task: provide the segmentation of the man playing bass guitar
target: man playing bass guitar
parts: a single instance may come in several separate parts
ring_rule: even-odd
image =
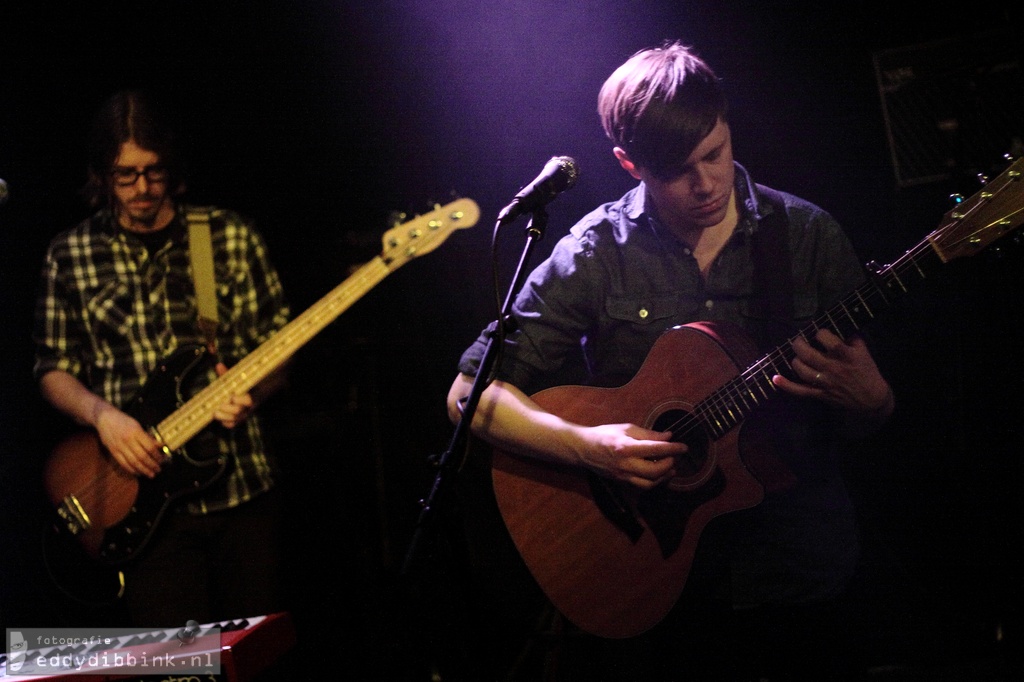
[[[36,348],[35,372],[43,395],[58,410],[93,430],[110,464],[67,496],[77,529],[96,522],[97,510],[122,488],[119,481],[159,481],[183,454],[169,451],[146,422],[129,408],[151,381],[159,380],[173,354],[199,348],[162,406],[169,412],[287,324],[289,313],[278,274],[270,263],[263,237],[235,212],[187,206],[179,202],[184,189],[184,159],[175,128],[147,94],[134,91],[117,92],[97,114],[89,141],[88,181],[84,191],[96,213],[50,241],[42,273],[33,338]],[[135,627],[178,627],[190,620],[206,622],[265,613],[280,609],[275,597],[277,559],[276,469],[253,409],[284,381],[281,373],[272,374],[252,390],[232,395],[204,416],[214,424],[187,449],[197,471],[220,471],[203,479],[200,492],[183,496],[156,517],[141,522],[131,540],[145,539],[145,546],[125,548],[126,602]],[[214,309],[202,326],[193,273],[191,221],[206,223]],[[72,454],[55,468],[73,478],[74,469],[86,469],[86,455]],[[166,489],[166,496],[196,491]]]

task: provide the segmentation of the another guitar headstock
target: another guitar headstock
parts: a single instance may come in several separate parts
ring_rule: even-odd
[[[438,247],[454,230],[471,227],[477,222],[480,216],[479,206],[472,199],[462,198],[442,206],[438,205],[430,212],[420,215],[389,230],[383,235],[383,250],[380,256],[389,267],[397,267],[420,255],[428,253]]]
[[[960,257],[972,256],[1001,237],[1011,232],[1024,223],[1024,156],[1013,163],[994,180],[986,184],[984,188],[946,213],[939,227],[927,239],[944,263]]]

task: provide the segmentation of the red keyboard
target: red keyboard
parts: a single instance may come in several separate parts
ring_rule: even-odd
[[[290,616],[287,612],[201,625],[197,631],[191,632],[195,645],[188,650],[189,655],[214,654],[219,648],[220,674],[182,675],[181,680],[198,680],[202,682],[250,682],[296,644],[296,633]],[[14,682],[24,681],[69,682],[98,682],[118,680],[175,680],[175,674],[166,672],[151,676],[135,673],[129,674],[112,669],[110,673],[91,671],[87,674],[68,671],[55,674],[35,666],[40,655],[46,659],[83,653],[83,647],[50,647],[27,651],[18,672],[7,671],[8,657],[7,651],[0,653],[0,678]],[[159,656],[163,647],[169,652],[176,652],[181,643],[178,638],[182,628],[125,635],[114,640],[89,649],[89,653],[106,654],[110,660],[117,654],[124,659],[131,655]],[[219,637],[211,636],[219,630]]]

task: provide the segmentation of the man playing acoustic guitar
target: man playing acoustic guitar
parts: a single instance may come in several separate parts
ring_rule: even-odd
[[[761,400],[736,441],[743,463],[730,468],[755,474],[760,484],[703,528],[687,528],[660,545],[666,556],[696,550],[682,596],[663,620],[633,633],[627,615],[594,616],[596,641],[585,632],[568,641],[579,648],[580,679],[797,679],[823,680],[848,665],[833,646],[844,638],[835,607],[855,569],[859,553],[852,506],[840,474],[836,447],[841,437],[869,433],[885,422],[895,408],[892,392],[861,337],[825,329],[792,339],[795,332],[865,280],[862,268],[846,236],[830,214],[802,199],[758,185],[733,158],[725,95],[715,74],[691,49],[676,42],[637,53],[611,75],[600,91],[597,110],[621,167],[641,183],[617,201],[599,207],[577,223],[527,281],[514,306],[514,324],[505,341],[495,379],[484,392],[473,425],[474,434],[512,456],[581,472],[625,493],[627,512],[643,522],[637,547],[658,515],[647,510],[662,503],[681,517],[730,492],[724,445],[709,456],[709,443],[718,424]],[[792,338],[789,349],[767,373],[766,387],[727,396],[729,402],[705,429],[677,438],[668,424],[615,419],[615,409],[585,421],[566,416],[587,412],[572,401],[542,401],[535,393],[559,383],[619,388],[634,378],[669,327],[709,322],[689,336],[709,337],[724,322],[740,328],[761,353]],[[448,398],[450,417],[458,421],[460,400],[468,394],[491,329],[464,353]],[[610,597],[652,578],[646,571],[627,571],[604,559]],[[541,547],[539,564],[563,551],[554,539],[523,543],[506,517],[520,550]],[[698,387],[691,400],[680,386],[675,408],[685,416],[707,392]],[[536,523],[573,527],[576,515],[569,506],[564,518],[551,521],[537,508]],[[560,566],[553,576],[590,575],[581,563]],[[594,587],[583,583],[564,587],[573,601]],[[673,371],[672,359],[652,371],[656,383]],[[532,571],[549,596],[558,591],[540,571]],[[700,497],[693,503],[676,502],[675,491]],[[622,414],[633,414],[631,400],[621,400]],[[689,358],[698,368],[718,358]],[[629,534],[630,518],[611,537]],[[564,547],[585,542],[582,533]],[[722,345],[723,358],[738,350]],[[643,385],[628,395],[644,397]],[[509,500],[528,509],[530,500]],[[646,591],[636,599],[646,608]],[[578,615],[563,608],[571,623]],[[603,541],[591,553],[605,552]],[[578,620],[591,618],[585,607]]]
[[[275,600],[277,515],[274,488],[276,468],[252,411],[282,382],[282,373],[273,374],[252,390],[230,395],[197,417],[215,423],[183,453],[169,451],[157,433],[130,407],[142,394],[166,415],[195,390],[210,383],[287,323],[289,313],[277,273],[269,261],[263,237],[234,212],[186,206],[178,202],[184,186],[182,149],[175,131],[148,97],[138,92],[120,92],[109,99],[97,115],[90,139],[87,197],[98,211],[77,226],[54,237],[45,257],[35,323],[36,373],[43,396],[60,411],[93,430],[102,448],[72,454],[53,469],[54,478],[83,479],[66,492],[74,520],[81,526],[96,525],[114,496],[126,489],[125,481],[139,481],[150,498],[127,501],[130,507],[150,514],[111,543],[109,534],[98,543],[103,552],[120,543],[125,565],[127,607],[134,626],[159,628],[180,627],[189,620],[204,622],[269,613],[281,607]],[[192,221],[204,222],[215,304],[202,331],[190,250]],[[163,362],[177,351],[186,363],[162,405],[142,388],[178,370]],[[184,467],[183,490],[160,486],[175,466]],[[199,494],[184,496],[193,480],[205,486]],[[161,508],[164,493],[175,503]],[[195,459],[195,480],[187,470]]]

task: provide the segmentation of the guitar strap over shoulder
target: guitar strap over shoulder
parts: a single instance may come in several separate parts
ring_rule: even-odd
[[[752,236],[755,296],[756,314],[762,321],[754,340],[762,351],[781,344],[795,332],[792,269],[792,260],[789,247],[789,233],[784,201],[777,191],[758,185],[759,190],[766,196],[771,207]],[[763,439],[748,439],[744,446],[743,460],[768,493],[786,490],[796,482],[795,476],[776,451]]]
[[[218,311],[217,307],[210,222],[210,211],[200,208],[189,208],[186,212],[190,256],[198,310],[198,327],[206,340],[208,348],[212,354],[216,349],[216,332],[218,325]]]
[[[765,215],[752,235],[753,257],[753,279],[756,313],[763,322],[755,340],[761,349],[781,344],[793,333],[794,313],[792,270],[788,226],[784,202],[780,194],[775,190],[759,185],[758,189],[765,195],[772,208]]]

